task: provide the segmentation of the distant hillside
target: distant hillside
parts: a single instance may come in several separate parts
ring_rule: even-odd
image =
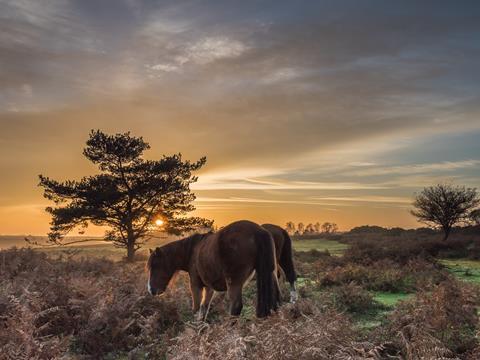
[[[28,235],[0,235],[0,249],[4,249],[9,248],[14,246],[20,247],[33,246],[28,244],[25,240]],[[83,244],[95,245],[96,244],[105,244],[100,237],[74,236],[76,237],[67,237],[66,242],[73,241],[92,240],[96,241],[87,241]],[[31,239],[35,241],[40,244],[45,244],[47,240],[47,236],[28,236],[30,240]],[[80,245],[83,243],[79,243],[76,245]]]
[[[5,249],[13,247],[29,247],[27,246],[36,247],[33,245],[28,244],[25,240],[26,237],[40,244],[46,244],[47,240],[47,236],[10,235],[0,235],[0,249]],[[76,243],[68,246],[82,247],[91,246],[96,246],[100,245],[113,247],[112,243],[103,241],[103,237],[87,236],[70,236],[65,238],[65,243],[76,241]],[[152,237],[148,243],[151,246],[159,246],[167,241],[175,240],[181,238],[182,236],[167,235],[167,234],[160,232],[152,232]]]

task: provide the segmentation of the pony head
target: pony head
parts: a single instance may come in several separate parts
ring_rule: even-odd
[[[147,285],[148,292],[152,295],[160,295],[164,293],[168,285],[176,270],[172,263],[172,259],[165,253],[164,249],[160,248],[156,248],[154,251],[150,251],[150,256],[147,263],[147,268],[149,275]]]

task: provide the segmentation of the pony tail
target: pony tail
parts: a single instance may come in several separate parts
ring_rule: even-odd
[[[290,284],[293,285],[297,278],[297,277],[293,263],[292,241],[287,231],[283,229],[282,230],[283,235],[285,239],[280,258],[280,262],[281,266],[285,273],[287,279]]]
[[[275,251],[274,242],[269,232],[265,231],[256,232],[255,239],[257,250],[256,263],[255,268],[256,272],[257,294],[257,300],[256,313],[257,317],[265,317],[270,315],[271,310],[276,310],[278,303],[278,283],[274,277],[276,277],[274,273],[276,269]]]

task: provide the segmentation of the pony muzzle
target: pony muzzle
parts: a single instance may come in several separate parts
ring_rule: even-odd
[[[157,295],[161,295],[166,291],[151,286],[150,281],[147,282],[147,287],[149,294],[154,296]]]

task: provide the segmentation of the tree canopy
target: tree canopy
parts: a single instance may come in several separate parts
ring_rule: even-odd
[[[112,241],[117,246],[127,248],[127,258],[132,260],[135,252],[143,245],[152,229],[156,219],[163,221],[163,230],[170,233],[178,234],[201,227],[212,227],[212,221],[196,217],[186,217],[187,214],[195,209],[193,203],[195,196],[190,189],[190,185],[198,180],[192,173],[204,165],[206,161],[205,156],[196,162],[184,161],[180,153],[169,156],[164,156],[159,160],[148,160],[143,157],[144,152],[151,147],[142,137],[134,137],[128,133],[109,135],[99,130],[92,130],[83,153],[87,159],[98,166],[100,173],[77,180],[57,181],[40,174],[40,186],[44,188],[44,196],[56,204],[52,207],[47,207],[46,211],[52,215],[49,242],[61,244],[64,236],[77,227],[85,228],[90,223],[94,225],[107,226],[111,229],[106,232],[106,239]]]
[[[470,214],[471,221],[476,225],[480,225],[480,209],[473,210]]]

